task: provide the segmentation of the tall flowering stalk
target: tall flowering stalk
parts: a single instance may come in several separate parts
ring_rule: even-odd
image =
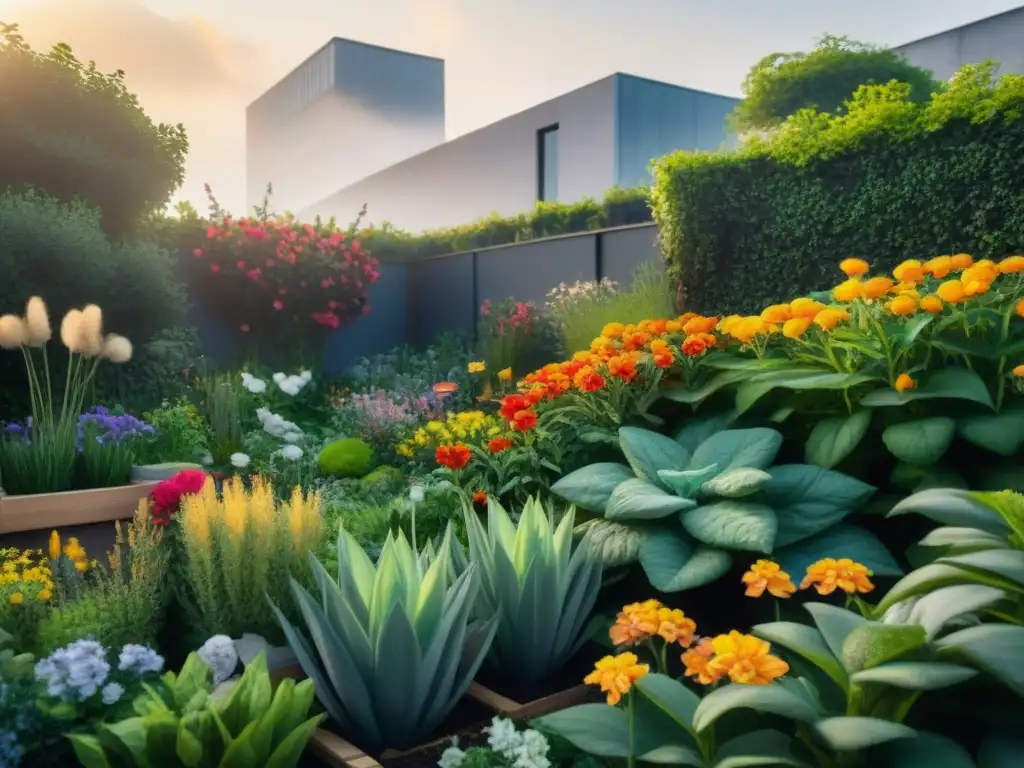
[[[535,331],[536,321],[536,309],[532,303],[508,299],[502,304],[495,306],[487,299],[481,305],[478,326],[478,336],[481,354],[488,370],[497,371],[514,368],[515,364]]]
[[[33,297],[28,301],[24,317],[11,314],[0,316],[0,348],[21,351],[25,363],[29,388],[32,416],[26,430],[16,439],[0,437],[0,475],[8,493],[29,494],[70,490],[72,486],[78,446],[78,419],[88,387],[102,359],[123,364],[132,358],[132,345],[124,336],[103,333],[103,316],[100,307],[90,304],[80,310],[72,309],[63,318],[60,328],[60,337],[69,355],[63,394],[59,399],[54,392],[47,346],[53,335],[46,306],[41,298]]]

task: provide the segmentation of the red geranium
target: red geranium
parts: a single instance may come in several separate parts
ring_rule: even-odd
[[[442,445],[437,447],[435,453],[435,460],[439,465],[455,470],[463,469],[468,463],[471,457],[471,452],[468,446],[460,442],[454,444]]]
[[[172,477],[162,481],[154,487],[149,496],[154,525],[166,526],[172,517],[179,509],[182,498],[186,495],[193,495],[201,492],[207,479],[207,474],[200,470],[183,470]]]

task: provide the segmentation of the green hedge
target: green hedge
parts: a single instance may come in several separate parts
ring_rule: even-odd
[[[756,311],[765,306],[837,284],[839,260],[852,256],[864,257],[878,270],[888,269],[904,259],[962,252],[995,259],[1024,248],[1024,75],[1008,74],[996,79],[994,63],[964,67],[945,89],[924,103],[913,103],[908,85],[862,86],[841,116],[800,111],[769,136],[750,139],[735,153],[671,154],[656,163],[652,203],[670,273],[684,281],[688,310],[711,313]]]

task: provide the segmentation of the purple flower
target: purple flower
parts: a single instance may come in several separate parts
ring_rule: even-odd
[[[114,414],[102,406],[97,406],[78,417],[78,443],[80,451],[86,439],[92,440],[101,445],[119,445],[141,437],[147,437],[155,434],[155,429],[147,423],[130,414]]]

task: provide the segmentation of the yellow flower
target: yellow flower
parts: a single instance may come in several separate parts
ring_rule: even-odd
[[[714,654],[714,650],[711,638],[703,638],[695,645],[682,654],[681,659],[685,668],[684,674],[689,677],[694,677],[701,685],[710,685],[718,681],[724,673],[720,671],[708,669]]]
[[[622,323],[614,322],[605,325],[601,332],[601,336],[603,336],[614,339],[622,336],[625,331],[625,327]]]
[[[771,305],[761,312],[761,319],[770,324],[785,323],[791,318],[791,310],[788,304]]]
[[[757,334],[766,332],[768,328],[767,324],[758,316],[743,317],[731,328],[730,333],[733,337],[743,343],[750,343]]]
[[[756,637],[733,630],[728,635],[719,635],[712,640],[712,645],[715,655],[708,664],[708,669],[711,674],[721,676],[727,675],[732,682],[751,685],[768,684],[789,672],[789,665],[781,659],[772,655],[769,643]]]
[[[632,687],[633,683],[647,675],[649,671],[649,665],[639,663],[636,654],[626,652],[615,656],[607,656],[598,661],[595,666],[595,670],[584,678],[584,682],[589,685],[598,685],[603,693],[607,693],[607,703],[613,706],[619,703],[623,695],[628,693]]]
[[[9,597],[9,601],[11,605],[21,605],[24,601],[24,595],[20,592],[12,592]]]
[[[850,316],[847,311],[831,308],[826,308],[818,313],[814,319],[814,323],[824,330],[829,331],[833,330],[841,322],[849,320]]]
[[[800,585],[800,589],[805,589],[813,585],[820,595],[828,595],[833,593],[837,588],[849,594],[872,592],[874,586],[870,579],[872,573],[867,567],[848,558],[837,559],[831,558],[824,558],[809,566],[805,577]]]
[[[870,300],[877,299],[890,291],[894,286],[893,281],[886,277],[876,277],[866,281],[863,285],[863,298]]]
[[[724,334],[731,334],[732,330],[744,319],[739,315],[731,315],[723,318],[717,325],[717,330]]]
[[[696,629],[696,623],[685,615],[682,610],[663,607],[658,610],[656,615],[658,623],[656,632],[659,637],[671,644],[678,643],[684,647],[691,645]]]
[[[812,320],[819,312],[826,308],[824,304],[809,298],[800,298],[793,300],[790,304],[790,309],[793,318],[804,318]]]
[[[990,263],[983,262],[979,262],[974,265],[964,270],[961,275],[960,279],[965,288],[974,283],[983,283],[987,285],[991,284],[998,276],[998,271],[996,267]]]
[[[867,262],[861,259],[853,258],[848,258],[839,263],[840,268],[847,276],[852,278],[861,276],[867,273],[870,268]]]
[[[52,595],[51,587],[44,587],[37,595],[37,600],[40,602],[47,602],[51,599]]]
[[[657,633],[659,626],[658,612],[662,607],[661,603],[656,600],[648,600],[641,603],[634,603],[624,606],[616,618],[616,623],[609,629],[609,635],[614,645],[635,645],[647,639]]]
[[[1018,316],[1024,317],[1024,297],[1016,303],[1015,307],[1015,311]]]
[[[55,560],[59,559],[61,552],[61,541],[57,530],[53,530],[50,535],[48,543],[49,554],[50,560]]]
[[[997,266],[1000,273],[1005,274],[1009,274],[1018,273],[1024,271],[1024,255],[1014,255],[1006,258],[999,262]]]
[[[953,270],[962,270],[970,267],[973,263],[973,257],[967,254],[960,253],[951,257],[951,265]]]
[[[782,334],[787,338],[794,339],[800,339],[812,324],[812,319],[805,317],[794,317],[784,323],[782,330]]]
[[[467,368],[469,373],[481,373],[486,370],[486,366],[485,362],[477,361],[472,361],[474,362],[469,362]]]
[[[1014,376],[1019,378],[1024,376],[1024,364],[1020,364],[1015,367],[1012,372]]]
[[[511,380],[512,376],[512,369],[509,367],[502,370],[498,372],[498,380],[507,382]]]
[[[920,261],[911,259],[903,262],[893,270],[893,274],[897,281],[902,282],[917,283],[922,281],[924,277],[924,270]]]
[[[943,301],[937,296],[931,295],[923,298],[920,303],[920,308],[924,311],[930,314],[939,314],[943,309]]]
[[[909,316],[918,310],[918,303],[916,299],[910,296],[902,295],[895,298],[887,304],[888,311],[897,316]]]
[[[962,301],[965,297],[964,285],[958,280],[949,280],[939,285],[936,292],[939,297],[945,302],[950,303],[957,303]]]
[[[748,586],[744,594],[749,597],[761,597],[766,589],[772,595],[778,598],[787,598],[795,592],[796,588],[787,572],[783,571],[777,563],[769,560],[762,559],[755,562],[742,578],[742,582]]]
[[[917,384],[915,380],[907,373],[901,373],[896,379],[894,387],[899,392],[904,392],[908,390],[916,388]]]
[[[85,573],[89,568],[89,563],[84,560],[75,560],[74,565],[75,569],[80,573]]]
[[[975,280],[968,283],[964,283],[964,292],[966,296],[976,296],[987,292],[990,287],[990,283],[982,280]]]
[[[850,302],[862,297],[864,294],[864,284],[858,279],[852,278],[833,288],[833,296],[837,302]]]
[[[937,279],[942,279],[948,275],[953,268],[952,259],[950,256],[940,256],[925,262],[922,266],[924,273],[928,274]]]

